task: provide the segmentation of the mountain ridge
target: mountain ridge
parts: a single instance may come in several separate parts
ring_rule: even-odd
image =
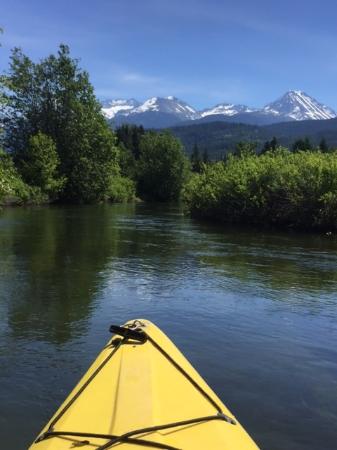
[[[292,90],[261,108],[253,108],[242,104],[224,103],[219,103],[213,107],[198,110],[184,101],[173,96],[163,97],[151,97],[142,103],[134,99],[125,99],[107,100],[102,105],[102,111],[106,118],[111,121],[113,126],[118,126],[124,123],[130,123],[138,125],[142,125],[146,128],[162,128],[181,124],[207,121],[226,121],[256,125],[265,125],[279,122],[308,120],[325,120],[337,117],[337,113],[329,107],[302,91]]]
[[[321,140],[324,138],[328,146],[333,148],[337,148],[337,118],[325,120],[310,120],[282,122],[262,126],[220,121],[193,123],[189,125],[182,125],[169,128],[176,137],[180,139],[187,153],[191,153],[196,144],[200,151],[207,150],[211,159],[216,159],[235,149],[235,145],[241,141],[247,141],[256,143],[258,150],[262,149],[265,142],[275,137],[280,145],[290,148],[296,140],[308,138],[312,145],[318,146]]]

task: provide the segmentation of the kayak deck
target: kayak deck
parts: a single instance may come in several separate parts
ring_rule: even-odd
[[[257,447],[236,419],[164,333],[152,323],[146,320],[129,321],[124,327],[130,329],[128,337],[113,336],[78,384],[43,430],[36,442],[31,446],[29,450],[61,450],[78,448],[85,449],[123,448],[128,449],[153,448],[207,450],[256,450]],[[125,332],[125,328],[121,328],[121,333]]]

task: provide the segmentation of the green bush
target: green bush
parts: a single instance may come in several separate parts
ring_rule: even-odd
[[[110,201],[118,203],[124,203],[129,202],[134,200],[136,195],[135,183],[131,179],[121,176],[116,176],[111,179],[110,187],[108,193],[108,197]]]
[[[39,132],[29,138],[29,143],[24,160],[20,163],[20,170],[26,182],[30,185],[38,187],[41,191],[52,199],[56,199],[58,194],[64,186],[66,179],[58,175],[58,168],[60,161],[56,150],[56,146],[53,140],[48,136],[41,132]]]
[[[39,203],[43,203],[47,201],[47,197],[43,194],[39,188],[34,188],[27,185],[22,179],[14,165],[11,156],[2,150],[0,150],[0,204],[14,204]]]
[[[301,229],[314,229],[337,230],[337,153],[324,153],[309,151],[300,151],[295,154],[280,148],[272,152],[267,152],[261,156],[246,154],[240,157],[230,155],[226,163],[222,162],[207,166],[202,174],[194,174],[184,189],[184,199],[192,215],[234,224],[248,224],[268,226],[291,227]]]

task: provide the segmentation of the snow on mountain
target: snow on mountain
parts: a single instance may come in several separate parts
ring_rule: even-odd
[[[161,98],[163,97],[153,97],[147,100],[142,104],[130,111],[130,114],[145,113],[143,112],[155,111],[163,113],[171,114],[182,120],[193,120],[199,116],[196,110],[189,105],[185,102],[178,99],[172,96]]]
[[[207,109],[200,111],[200,116],[202,117],[206,117],[212,115],[217,115],[232,116],[241,113],[252,112],[256,110],[245,105],[238,105],[227,103],[220,103],[222,104],[217,104],[215,107]]]
[[[126,99],[128,100],[121,99],[117,99],[115,100],[105,100],[102,104],[102,111],[105,116],[109,119],[111,119],[115,117],[118,113],[122,112],[124,113],[129,112],[140,105],[140,104],[137,100],[133,99]]]
[[[275,101],[266,105],[263,109],[263,113],[281,117],[282,118],[288,118],[291,120],[317,120],[330,119],[336,117],[337,115],[335,111],[325,105],[320,103],[312,97],[301,91],[292,90],[288,92]]]
[[[261,125],[272,123],[287,121],[332,119],[337,116],[336,112],[303,92],[294,90],[286,93],[278,99],[262,108],[251,108],[245,105],[228,103],[222,103],[210,108],[198,111],[185,102],[173,96],[163,97],[152,97],[141,103],[134,99],[123,100],[123,99],[105,101],[102,105],[102,110],[107,119],[114,119],[116,126],[125,123],[141,124],[146,127],[153,128],[158,128],[170,126],[186,121],[192,121],[198,119],[210,121],[214,115],[219,121],[219,116],[224,116],[221,120]]]

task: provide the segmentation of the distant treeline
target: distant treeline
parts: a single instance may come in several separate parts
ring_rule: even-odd
[[[192,152],[190,153],[191,167],[193,172],[200,172],[203,163],[222,161],[226,161],[230,153],[237,156],[242,152],[242,148],[246,149],[249,148],[250,152],[262,155],[263,154],[271,150],[275,150],[281,146],[277,138],[274,136],[270,141],[266,141],[260,149],[256,142],[242,141],[238,142],[229,152],[220,152],[211,158],[211,157],[206,147],[202,151],[197,144],[194,144]],[[308,137],[302,139],[296,139],[292,144],[288,150],[293,152],[304,151],[318,151],[324,153],[335,152],[337,148],[328,146],[324,136],[320,141],[318,145],[313,145]]]
[[[271,141],[273,136],[277,136],[278,144],[284,147],[292,148],[294,143],[298,140],[302,140],[309,139],[311,148],[319,146],[323,138],[330,149],[337,148],[337,119],[330,120],[318,120],[286,122],[265,126],[257,126],[237,123],[221,122],[214,122],[194,124],[170,128],[170,130],[176,137],[180,139],[187,153],[191,154],[196,144],[201,152],[207,151],[210,159],[217,160],[223,158],[225,154],[233,152],[237,143],[243,141],[255,143],[258,153],[262,150],[266,141]]]

